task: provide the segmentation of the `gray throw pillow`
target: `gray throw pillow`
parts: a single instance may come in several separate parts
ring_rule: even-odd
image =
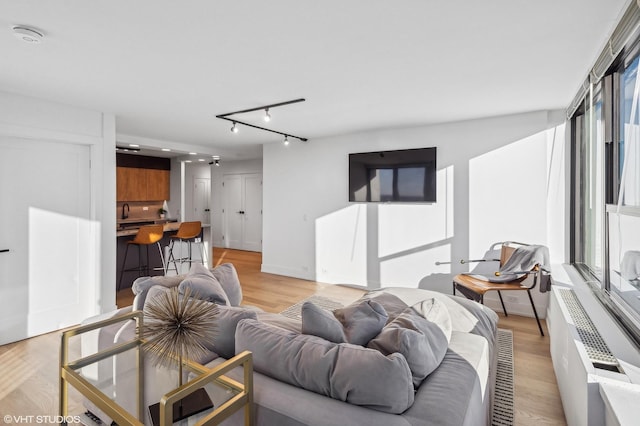
[[[340,343],[347,342],[342,324],[336,318],[332,312],[321,308],[311,302],[307,301],[303,305],[301,309],[302,325],[301,331],[304,334],[314,335],[335,343]]]
[[[242,290],[237,272],[233,264],[229,263],[224,263],[211,270],[212,275],[216,278],[221,285],[231,306],[240,306],[242,299]]]
[[[235,354],[235,333],[238,322],[244,319],[257,319],[257,314],[254,310],[245,308],[226,306],[218,306],[219,311],[216,320],[216,333],[212,336],[207,336],[204,346],[209,350],[227,359],[232,358]]]
[[[405,302],[395,295],[381,290],[366,293],[360,300],[367,299],[373,300],[382,305],[388,315],[387,324],[389,323],[403,312],[408,306]]]
[[[180,294],[184,294],[188,287],[192,295],[200,299],[215,303],[221,305],[229,305],[226,295],[220,283],[204,265],[197,263],[192,266],[190,271],[178,287]]]
[[[345,402],[399,415],[414,403],[414,389],[410,370],[404,357],[398,353],[385,356],[378,351],[346,343],[337,344],[315,336],[300,334],[253,320],[241,320],[236,329],[236,354],[246,350],[253,352],[254,370],[281,381]]]
[[[176,276],[148,276],[137,278],[132,285],[132,290],[135,296],[133,303],[133,310],[143,310],[147,295],[150,288],[156,285],[164,286],[168,288],[178,286],[184,279],[186,275],[180,275]]]
[[[160,285],[154,285],[148,289],[147,294],[143,308],[144,309],[146,309],[149,303],[153,301],[156,298],[170,291],[171,290],[167,287]]]
[[[382,305],[373,300],[360,300],[346,307],[334,310],[334,314],[338,321],[342,324],[347,343],[364,346],[381,331],[387,321],[388,316]]]
[[[425,319],[412,308],[406,308],[404,312],[384,327],[380,334],[370,341],[366,347],[378,350],[384,355],[399,353],[403,355],[407,361],[412,374],[414,387],[419,387],[423,380],[440,365],[448,349],[448,341],[445,335],[438,325]]]

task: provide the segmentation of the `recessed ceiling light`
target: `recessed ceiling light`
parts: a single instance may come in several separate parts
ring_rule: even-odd
[[[116,146],[116,151],[133,152],[139,152],[140,150],[139,148],[131,147],[120,146]]]
[[[204,162],[206,160],[201,158],[197,160],[200,162]]]
[[[162,148],[161,150],[165,152],[169,152],[172,150],[168,148]]]
[[[13,28],[14,36],[23,41],[32,44],[37,44],[41,42],[44,37],[42,33],[31,28],[26,27],[22,26],[14,26]]]
[[[192,161],[190,160],[185,160],[185,163],[192,163]]]
[[[129,144],[130,147],[138,148],[140,146],[137,144]]]
[[[189,152],[189,155],[197,155],[197,153],[195,152]]]

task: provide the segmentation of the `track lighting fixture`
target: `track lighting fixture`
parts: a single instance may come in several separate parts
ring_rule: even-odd
[[[212,160],[207,164],[211,165],[220,166],[220,157],[216,155],[214,155],[213,157],[212,155]]]
[[[288,136],[286,134],[283,142],[283,144],[286,146],[290,145],[289,144]]]
[[[270,121],[271,117],[269,110],[273,108],[288,105],[305,101],[304,97],[293,100],[268,105],[264,105],[259,107],[237,111],[216,115],[217,118],[229,121],[233,123],[231,130],[234,134],[238,132],[237,124],[241,124],[245,126],[281,135],[286,137],[286,143],[288,143],[288,136],[305,142],[309,139],[301,137],[271,129],[262,127],[229,117],[256,111],[264,110],[265,114],[263,118],[265,122]]]

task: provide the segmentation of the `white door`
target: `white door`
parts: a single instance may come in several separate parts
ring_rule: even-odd
[[[224,238],[226,247],[236,249],[244,249],[243,244],[242,195],[242,180],[241,175],[227,175],[224,179],[224,213],[225,223]]]
[[[200,221],[204,224],[210,224],[210,179],[204,178],[194,178],[193,207],[193,220]]]
[[[96,247],[92,246],[94,227],[90,220],[90,147],[60,143],[40,142],[0,136],[0,250],[9,250],[0,253],[0,345],[40,334],[78,323],[88,316],[90,307],[95,304],[95,290],[90,277],[95,277]]]
[[[242,218],[244,227],[243,232],[243,244],[245,250],[258,251],[262,251],[262,177],[259,175],[248,175],[244,177],[244,205]]]
[[[262,178],[260,174],[236,174],[224,176],[224,207],[225,227],[224,238],[226,247],[243,250],[261,251],[262,247]]]

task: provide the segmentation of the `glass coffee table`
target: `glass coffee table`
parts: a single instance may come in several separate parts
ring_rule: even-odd
[[[253,375],[252,354],[246,351],[210,369],[193,361],[183,360],[183,369],[190,373],[179,388],[178,370],[154,366],[145,356],[143,346],[143,312],[135,311],[128,314],[81,326],[63,332],[60,355],[60,415],[67,419],[69,384],[85,398],[85,406],[91,407],[98,417],[105,415],[119,425],[155,425],[168,426],[177,421],[182,425],[210,425],[219,423],[239,410],[244,409],[244,425],[253,425]],[[135,321],[135,336],[132,340],[117,344],[107,349],[70,361],[69,343],[72,338],[120,323],[124,324],[129,321]],[[224,375],[239,367],[243,370],[243,383]]]

